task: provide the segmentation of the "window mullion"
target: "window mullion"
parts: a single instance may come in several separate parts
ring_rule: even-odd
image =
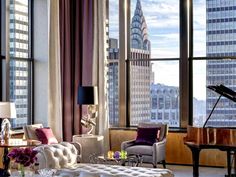
[[[188,0],[180,0],[180,66],[179,64],[180,70],[180,82],[179,86],[180,92],[180,124],[181,128],[183,128],[187,127],[188,123],[188,119],[190,115],[189,112],[189,70],[188,51],[188,20],[187,16],[188,12]]]

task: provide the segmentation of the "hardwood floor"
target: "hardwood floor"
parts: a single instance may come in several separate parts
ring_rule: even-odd
[[[226,168],[222,168],[204,167],[200,167],[199,170],[200,177],[225,177],[226,172],[227,174],[227,170]],[[167,169],[169,169],[174,172],[175,177],[192,177],[192,167],[190,166],[172,165],[167,165]],[[143,167],[147,167],[151,168],[153,166],[149,164],[142,164]],[[162,165],[158,165],[157,169],[158,168],[163,168]]]
[[[199,170],[199,177],[224,177],[226,173],[227,169],[225,168],[216,168],[204,167],[200,167]],[[173,171],[175,176],[176,177],[191,177],[192,175],[192,167],[190,166],[182,166],[172,165],[168,165],[167,168]]]

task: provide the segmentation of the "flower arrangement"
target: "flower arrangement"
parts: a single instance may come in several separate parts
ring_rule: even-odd
[[[118,159],[127,159],[127,152],[123,150],[122,151],[118,151],[112,152],[114,151],[108,151],[107,157],[113,159],[111,158]]]
[[[8,155],[8,157],[15,161],[15,163],[18,163],[19,165],[20,171],[22,176],[24,177],[25,175],[24,171],[24,167],[27,167],[34,164],[37,160],[37,158],[36,156],[38,152],[34,150],[31,148],[14,148]]]

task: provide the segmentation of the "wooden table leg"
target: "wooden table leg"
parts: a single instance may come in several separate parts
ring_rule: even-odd
[[[199,177],[199,159],[200,149],[192,147],[190,147],[191,151],[192,151],[192,155],[193,167],[193,177]]]
[[[4,168],[2,169],[0,169],[0,176],[2,177],[6,177],[10,176],[9,167],[10,162],[10,158],[6,155],[8,155],[8,149],[6,146],[4,149],[3,159],[1,160],[3,160],[3,164]]]

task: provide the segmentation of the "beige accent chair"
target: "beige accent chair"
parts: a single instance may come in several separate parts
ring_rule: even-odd
[[[135,144],[135,140],[133,140],[122,142],[121,146],[121,150],[123,150],[127,151],[127,154],[130,155],[142,155],[143,161],[141,162],[145,163],[149,163],[153,164],[153,167],[156,168],[158,163],[162,163],[164,168],[166,168],[166,164],[165,160],[166,154],[166,138],[168,130],[167,124],[163,124],[159,123],[156,124],[152,123],[141,123],[137,126],[139,127],[152,128],[159,127],[160,129],[159,137],[159,141],[155,143],[151,146],[152,145],[137,145]]]

